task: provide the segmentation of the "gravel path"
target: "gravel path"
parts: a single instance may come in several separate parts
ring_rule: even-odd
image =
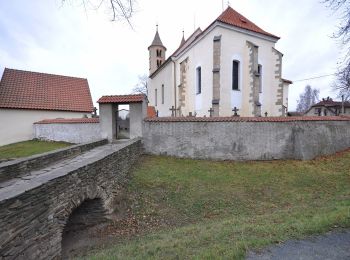
[[[350,259],[350,230],[343,230],[326,233],[328,234],[318,236],[314,236],[304,240],[290,240],[282,244],[271,246],[258,252],[249,252],[246,259],[249,260],[282,260],[280,259],[287,260],[332,260],[338,259],[336,260]]]

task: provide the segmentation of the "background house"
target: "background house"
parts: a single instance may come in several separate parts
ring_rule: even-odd
[[[39,121],[46,119],[67,118],[75,118],[90,117],[93,110],[93,104],[87,79],[34,72],[24,71],[5,68],[0,84],[0,145],[3,145],[21,141],[33,139],[33,123]]]
[[[232,116],[234,107],[239,109],[238,114],[242,116],[262,116],[267,112],[269,116],[281,116],[286,115],[288,104],[288,87],[293,82],[282,79],[282,53],[275,49],[275,45],[279,37],[265,31],[230,7],[229,7],[203,31],[199,28],[186,40],[182,39],[179,47],[170,57],[166,59],[166,49],[161,40],[157,29],[153,42],[149,47],[149,73],[148,98],[151,106],[154,106],[160,117],[169,116],[176,114],[176,116],[186,116],[191,113],[200,116]]]
[[[304,116],[337,116],[341,114],[348,115],[350,115],[350,102],[346,101],[343,105],[343,102],[339,101],[334,101],[329,97],[313,105],[309,110],[304,113]],[[344,114],[342,110],[344,104]]]

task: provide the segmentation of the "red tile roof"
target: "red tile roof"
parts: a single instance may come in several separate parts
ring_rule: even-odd
[[[125,104],[130,103],[134,103],[143,102],[146,98],[147,97],[143,94],[134,94],[132,95],[119,95],[103,96],[96,102],[101,103],[123,103]]]
[[[156,111],[154,106],[148,106],[147,109],[147,117],[152,118],[156,117]]]
[[[5,68],[0,84],[0,108],[23,109],[48,110],[57,110],[64,111],[85,112],[90,113],[93,109],[93,104],[87,79],[57,75],[34,72],[11,69]]]
[[[99,123],[99,118],[78,118],[68,119],[59,118],[55,119],[47,119],[33,123],[36,124],[67,124],[80,123],[84,124],[89,123]]]
[[[216,21],[222,22],[227,24],[247,30],[251,31],[265,35],[278,39],[280,39],[281,38],[265,31],[252,22],[242,15],[235,10],[230,7],[228,7],[217,19]]]
[[[290,80],[289,80],[282,78],[282,81],[285,83],[289,84],[293,84],[294,83]]]
[[[312,107],[324,106],[329,107],[340,107],[342,106],[342,102],[340,101],[334,101],[331,99],[325,99],[313,105]],[[344,107],[350,107],[350,102],[346,101],[344,103]]]
[[[284,122],[305,121],[350,121],[350,117],[342,116],[314,116],[308,117],[303,117],[166,117],[146,118],[145,121],[150,122]]]

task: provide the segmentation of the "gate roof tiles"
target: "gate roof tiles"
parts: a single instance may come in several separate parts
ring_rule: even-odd
[[[143,102],[146,98],[147,97],[143,94],[133,94],[129,95],[118,95],[102,96],[97,102],[101,104],[106,103],[121,103],[125,104],[130,103],[136,103]]]

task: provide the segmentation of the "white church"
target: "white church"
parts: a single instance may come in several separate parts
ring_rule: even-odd
[[[292,82],[282,78],[282,53],[275,49],[275,44],[280,38],[265,31],[230,7],[229,7],[203,31],[199,27],[187,40],[183,38],[179,47],[173,54],[166,58],[166,49],[161,40],[157,29],[153,42],[149,47],[149,72],[148,93],[149,105],[154,107],[160,117],[175,116],[186,116],[190,115],[223,117],[237,115],[246,117],[271,116],[285,116],[288,109],[288,88]]]

